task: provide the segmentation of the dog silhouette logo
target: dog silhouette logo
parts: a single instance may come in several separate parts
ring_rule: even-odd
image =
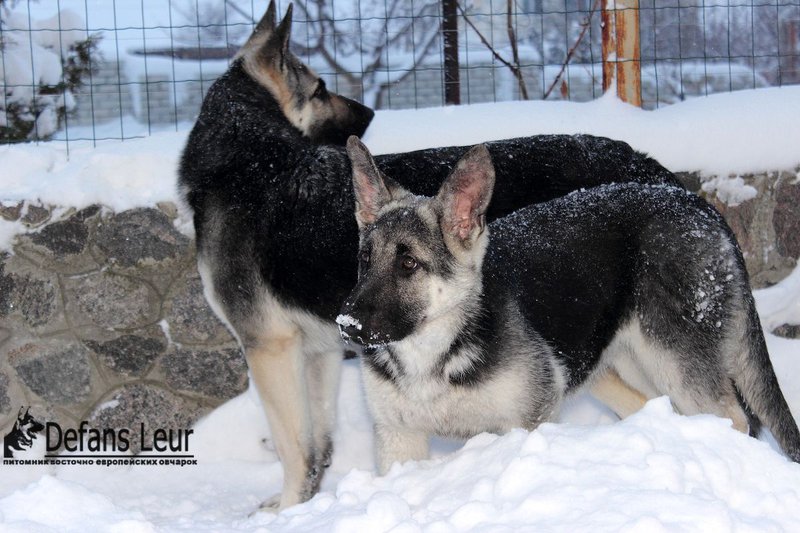
[[[45,428],[44,424],[38,421],[29,413],[30,407],[26,409],[21,406],[17,420],[12,429],[4,438],[4,459],[13,459],[16,451],[24,451],[31,448],[35,439],[37,438],[37,434]]]

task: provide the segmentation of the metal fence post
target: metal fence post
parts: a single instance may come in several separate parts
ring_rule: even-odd
[[[640,49],[639,16],[639,0],[602,0],[602,42],[603,72],[603,88],[604,92],[615,86],[618,97],[622,100],[633,105],[641,107],[641,72]]]
[[[460,80],[458,20],[457,0],[442,0],[442,23],[443,45],[445,105],[457,105],[461,103],[460,94]]]

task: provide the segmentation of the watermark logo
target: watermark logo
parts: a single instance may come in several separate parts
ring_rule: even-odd
[[[182,466],[198,464],[195,458],[190,452],[190,437],[194,434],[194,429],[173,429],[157,428],[149,432],[143,422],[136,431],[126,428],[93,428],[87,420],[81,421],[77,428],[63,428],[55,422],[40,422],[23,406],[12,429],[4,438],[3,464],[38,464],[82,464],[111,466],[116,465],[173,465]],[[24,457],[24,453],[32,448],[37,436],[45,440],[45,455],[41,458]],[[137,455],[126,455],[135,451]]]
[[[18,417],[11,431],[4,436],[4,450],[3,455],[4,459],[11,459],[15,458],[15,453],[20,452],[24,452],[32,447],[38,433],[45,429],[45,425],[34,418],[29,412],[30,408],[25,409],[22,407],[18,413]]]

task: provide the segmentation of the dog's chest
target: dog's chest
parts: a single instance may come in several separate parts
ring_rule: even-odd
[[[489,380],[473,386],[453,385],[439,377],[420,377],[404,376],[394,381],[388,381],[367,369],[364,374],[370,408],[377,422],[392,426],[448,437],[467,438],[483,432],[503,433],[515,427],[525,427],[525,383],[507,372],[499,373]]]

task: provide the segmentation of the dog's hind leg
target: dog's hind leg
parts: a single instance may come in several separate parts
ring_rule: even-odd
[[[261,509],[274,511],[276,502],[280,509],[305,501],[313,495],[312,485],[316,489],[316,483],[308,483],[315,478],[313,471],[313,448],[311,440],[311,423],[300,332],[297,328],[285,327],[258,338],[254,345],[246,348],[246,355],[249,368],[265,410],[276,449],[284,470],[283,488],[279,502],[271,501]]]
[[[720,357],[718,346],[695,346],[690,354],[676,341],[667,346],[663,340],[659,341],[646,336],[637,320],[626,329],[625,345],[629,348],[629,360],[618,360],[615,364],[624,364],[621,376],[627,376],[633,367],[640,373],[640,378],[654,388],[649,395],[668,395],[676,411],[684,415],[711,414],[732,420],[734,428],[748,434],[748,418],[738,398],[736,389],[728,376],[728,369]],[[693,334],[685,331],[686,339]]]
[[[620,377],[616,370],[609,368],[596,378],[592,385],[591,392],[593,396],[610,408],[621,418],[625,418],[636,412],[642,408],[646,402],[648,398],[638,390],[632,387]]]

